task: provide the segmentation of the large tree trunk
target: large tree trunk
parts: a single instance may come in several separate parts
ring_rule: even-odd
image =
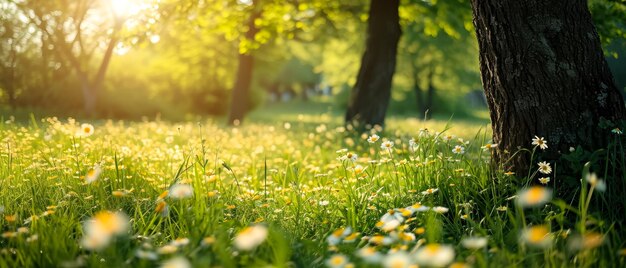
[[[384,125],[385,114],[390,98],[392,78],[395,71],[397,47],[401,32],[398,10],[400,0],[371,0],[369,14],[366,47],[362,60],[356,83],[352,90],[345,118],[347,124],[354,124],[362,127],[366,125]]]
[[[592,151],[606,147],[611,136],[609,131],[598,126],[602,118],[616,122],[625,118],[626,113],[623,100],[615,85],[604,57],[598,36],[585,0],[471,0],[480,51],[480,64],[483,84],[489,107],[493,130],[493,141],[500,145],[493,155],[494,163],[519,175],[526,175],[529,169],[536,169],[536,164],[530,162],[530,154],[525,153],[512,155],[521,148],[531,149],[531,138],[535,135],[546,138],[550,147],[539,155],[542,159],[550,161],[558,170],[565,171],[566,165],[560,165],[558,159],[572,147],[582,146],[585,150]],[[570,174],[569,183],[579,185],[580,174]],[[608,185],[624,185],[620,182],[613,184],[609,181]],[[556,178],[566,178],[568,174],[563,174]]]
[[[240,53],[238,57],[238,67],[236,75],[236,80],[232,91],[230,111],[228,119],[228,124],[233,125],[237,125],[242,122],[243,119],[249,108],[249,101],[250,89],[253,76],[254,61],[255,61],[251,51],[247,51],[246,53]],[[260,17],[260,12],[258,8],[258,0],[253,2],[253,9],[258,9],[250,11],[252,12],[248,20],[248,29],[245,34],[244,38],[253,42],[258,29],[255,24],[255,20]]]

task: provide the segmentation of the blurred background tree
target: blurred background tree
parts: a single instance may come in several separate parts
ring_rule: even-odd
[[[323,0],[202,0],[198,1],[150,0],[75,0],[0,0],[0,105],[5,114],[10,109],[46,114],[120,118],[162,117],[174,120],[184,119],[189,115],[231,115],[229,121],[242,120],[249,111],[283,102],[307,102],[334,106],[334,111],[346,111],[351,88],[355,85],[364,49],[370,0],[337,1]],[[486,109],[478,72],[477,49],[468,0],[401,0],[398,9],[402,34],[399,44],[388,109],[391,114],[424,118],[427,110],[429,115],[471,116]],[[626,29],[624,25],[626,10],[623,2],[614,0],[590,0],[589,5],[620,89],[626,87],[625,75],[620,75],[626,68],[624,56]],[[248,72],[240,71],[246,56],[253,60]],[[234,96],[235,89],[241,89],[241,94]]]

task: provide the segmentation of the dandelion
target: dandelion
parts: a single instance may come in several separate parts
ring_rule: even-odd
[[[377,135],[375,134],[373,134],[366,140],[370,143],[374,143],[376,142],[381,138]]]
[[[547,188],[539,186],[532,186],[532,187],[519,191],[517,195],[517,204],[523,207],[535,207],[540,206],[546,203],[551,200],[552,196],[552,191]]]
[[[175,184],[170,188],[168,196],[174,199],[182,199],[191,197],[193,194],[193,189],[191,185],[179,183]]]
[[[521,241],[531,246],[542,248],[546,248],[551,246],[551,234],[547,226],[543,225],[538,225],[523,229],[521,236]]]
[[[387,254],[382,262],[382,266],[386,268],[407,268],[412,264],[410,256],[405,252],[403,251],[398,251],[396,252]]]
[[[420,265],[442,267],[447,265],[453,261],[455,256],[454,250],[451,246],[438,244],[429,244],[418,249],[415,255],[415,259]]]
[[[599,179],[595,173],[590,173],[586,175],[586,181],[596,190],[600,192],[604,192],[606,189],[606,184],[603,179]]]
[[[349,262],[348,258],[345,255],[341,254],[335,254],[330,257],[330,258],[326,260],[326,264],[328,267],[335,268],[342,268],[346,266]]]
[[[539,166],[538,171],[543,174],[550,174],[552,171],[552,169],[549,162],[543,161],[544,162],[539,162],[538,165]]]
[[[541,184],[546,185],[550,182],[550,177],[543,177],[538,179]]]
[[[166,261],[161,264],[161,268],[191,268],[192,266],[191,264],[186,258],[182,257],[175,257]]]
[[[82,124],[79,132],[79,136],[87,137],[92,135],[94,133],[94,129],[93,125],[87,123],[83,123],[85,124]]]
[[[532,145],[538,146],[540,149],[544,150],[548,148],[547,141],[545,141],[543,137],[541,137],[535,136],[532,140]]]
[[[394,145],[394,142],[392,141],[384,141],[381,145],[381,149],[386,150],[387,150],[391,151]]]
[[[102,171],[100,165],[96,164],[93,168],[88,171],[85,177],[85,182],[88,184],[95,182],[99,177]]]
[[[454,153],[455,154],[463,154],[465,152],[465,148],[463,146],[457,145],[452,149],[453,154]]]
[[[462,246],[468,249],[476,250],[487,246],[488,240],[486,237],[465,237],[461,242]]]
[[[255,225],[247,227],[238,233],[234,240],[234,246],[240,250],[249,251],[254,249],[259,245],[264,242],[267,237],[268,233],[267,227],[260,225]]]

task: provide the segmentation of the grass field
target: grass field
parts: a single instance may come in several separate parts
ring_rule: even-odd
[[[312,108],[303,112],[275,116],[276,111],[268,110],[255,113],[240,127],[226,127],[218,122],[204,119],[182,123],[156,121],[134,122],[112,121],[79,122],[71,119],[44,118],[13,122],[7,116],[0,124],[0,267],[319,267],[540,267],[625,267],[626,240],[584,202],[570,206],[551,198],[551,190],[560,179],[531,170],[528,178],[518,179],[504,171],[489,171],[489,135],[485,120],[432,120],[428,122],[404,118],[391,118],[386,129],[354,134],[341,126],[341,117],[326,108]],[[582,200],[597,199],[602,182],[582,179]],[[544,177],[552,177],[547,186],[529,186]]]

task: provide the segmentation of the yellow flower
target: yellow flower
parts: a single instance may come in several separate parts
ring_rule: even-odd
[[[550,246],[552,241],[552,236],[547,226],[545,225],[538,225],[526,228],[522,231],[521,236],[522,241],[529,245],[542,248],[546,248]]]
[[[552,191],[547,188],[539,186],[533,186],[526,189],[521,190],[517,195],[517,204],[523,207],[535,207],[540,206],[546,203],[551,200],[552,196]]]

